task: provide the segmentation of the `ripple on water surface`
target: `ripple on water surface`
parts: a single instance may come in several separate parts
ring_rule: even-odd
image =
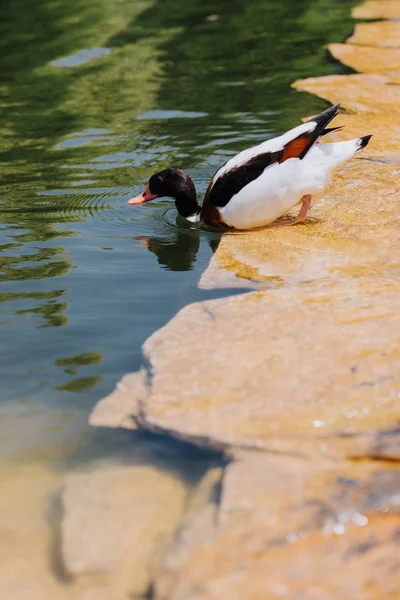
[[[93,47],[91,48],[83,49],[79,51],[72,55],[59,59],[52,61],[51,65],[55,67],[73,67],[82,65],[87,63],[99,57],[107,55],[111,53],[112,49],[108,48],[98,47]]]

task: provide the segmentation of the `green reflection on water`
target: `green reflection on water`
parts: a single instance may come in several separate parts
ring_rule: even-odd
[[[102,355],[97,352],[86,352],[72,357],[66,358],[61,358],[56,360],[56,364],[60,366],[79,366],[84,365],[99,364],[102,359]]]
[[[78,392],[84,392],[97,384],[101,380],[101,376],[95,376],[91,377],[82,377],[74,379],[66,384],[59,386],[55,388],[61,391]]]

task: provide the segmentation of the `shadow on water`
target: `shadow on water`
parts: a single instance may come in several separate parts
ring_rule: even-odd
[[[209,246],[211,253],[215,253],[217,249],[223,234],[219,232],[213,233],[201,226],[190,225],[184,220],[178,216],[174,227],[170,229],[162,235],[156,237],[144,236],[138,236],[133,238],[139,247],[146,249],[157,257],[158,264],[163,268],[173,271],[188,271],[194,268],[200,248],[201,238]]]
[[[187,271],[192,269],[200,246],[200,234],[189,234],[185,232],[177,231],[172,239],[170,238],[151,237],[139,236],[134,239],[138,242],[140,246],[145,248],[156,255],[158,264],[172,271]]]

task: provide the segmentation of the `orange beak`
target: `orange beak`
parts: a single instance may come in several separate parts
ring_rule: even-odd
[[[136,197],[129,200],[128,199],[128,204],[135,205],[139,205],[150,201],[158,197],[157,195],[151,193],[148,185],[147,184],[146,188],[142,194]]]
[[[150,243],[148,238],[144,236],[138,236],[134,238],[133,239],[138,242],[137,243],[136,245],[141,247],[144,248],[149,248]]]

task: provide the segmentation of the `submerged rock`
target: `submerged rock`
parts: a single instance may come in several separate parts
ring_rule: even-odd
[[[84,472],[70,474],[66,479],[62,500],[63,515],[60,536],[59,558],[65,578],[76,600],[99,599],[127,600],[145,595],[184,516],[193,485],[201,478],[207,463],[201,460],[192,462],[184,457],[177,461],[177,449],[169,448],[170,455],[166,454],[165,444],[150,443],[146,437],[134,433],[132,441],[132,448],[120,451],[112,460],[97,461]]]
[[[171,540],[182,517],[187,490],[183,482],[170,474],[145,465],[129,465],[102,465],[88,473],[72,474],[68,476],[63,497],[64,515],[62,530],[62,553],[65,570],[77,583],[81,598],[92,588],[102,589],[105,598],[128,598],[134,593],[144,595],[167,545]]]
[[[211,504],[186,524],[168,555],[162,572],[158,575],[154,591],[155,600],[211,599],[226,598],[234,600],[267,598],[271,599],[287,598],[313,600],[347,600],[352,597],[360,600],[397,599],[400,587],[400,574],[397,552],[400,478],[384,467],[378,467],[371,463],[360,465],[345,463],[333,464],[318,460],[313,462],[284,457],[268,456],[262,453],[244,453],[226,469],[219,505]]]

